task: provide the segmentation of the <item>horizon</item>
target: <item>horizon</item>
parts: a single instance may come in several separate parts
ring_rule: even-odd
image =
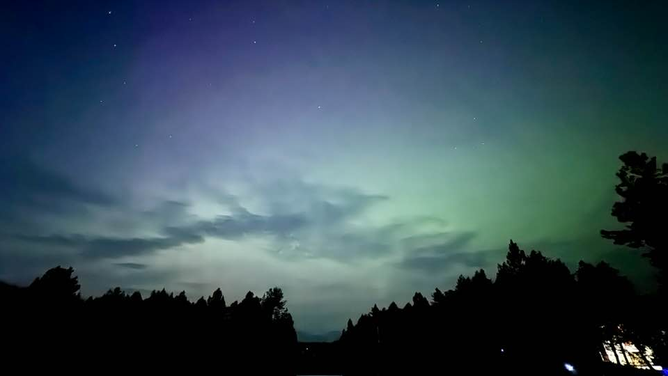
[[[508,241],[564,261],[573,272],[578,261],[606,261],[630,278],[641,292],[654,288],[654,271],[642,254],[602,238],[599,230],[623,228],[611,214],[621,154],[632,149],[668,161],[668,51],[664,24],[668,8],[655,1],[641,4],[558,1],[227,1],[126,3],[78,0],[65,3],[44,1],[4,3],[0,31],[7,36],[0,99],[0,280],[25,286],[53,265],[74,266],[85,296],[98,296],[118,285],[126,291],[184,290],[192,301],[220,287],[229,302],[279,286],[284,290],[297,331],[321,335],[341,329],[374,306],[407,303],[416,291],[428,296],[436,289],[451,289],[459,277],[483,268],[492,279],[506,254]]]

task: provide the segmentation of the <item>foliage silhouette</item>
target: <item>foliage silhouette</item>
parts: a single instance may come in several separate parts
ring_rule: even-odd
[[[539,251],[524,252],[511,239],[505,261],[498,265],[495,281],[488,278],[484,270],[477,270],[472,277],[460,276],[454,289],[443,292],[436,288],[429,303],[420,293],[414,294],[413,301],[401,309],[393,302],[387,309],[374,306],[369,314],[363,314],[355,325],[350,319],[337,346],[346,362],[344,375],[383,374],[417,374],[441,371],[461,375],[473,375],[495,373],[519,375],[572,375],[563,365],[573,364],[581,375],[615,374],[616,369],[603,369],[600,361],[603,341],[630,341],[639,346],[650,346],[665,356],[665,328],[658,319],[649,319],[647,313],[659,302],[656,296],[640,296],[636,294],[630,281],[605,262],[593,265],[581,261],[575,274],[560,260],[547,258]]]
[[[621,223],[625,224],[625,228],[621,230],[602,230],[601,234],[605,238],[613,240],[615,244],[626,245],[633,248],[641,248],[647,251],[645,255],[660,272],[660,284],[665,289],[668,282],[668,229],[666,225],[668,221],[668,164],[664,163],[661,167],[657,166],[656,156],[651,158],[644,153],[630,151],[620,156],[623,165],[617,174],[620,181],[616,188],[616,193],[621,197],[621,201],[614,203],[611,214]]]
[[[248,374],[269,373],[273,375],[293,375],[297,351],[297,341],[292,319],[280,288],[272,288],[265,295],[264,304],[250,291],[242,302],[226,306],[222,292],[219,288],[206,300],[202,297],[192,304],[184,291],[176,295],[165,290],[153,290],[145,300],[138,291],[128,294],[117,286],[99,297],[92,297],[82,300],[78,292],[80,287],[73,269],[58,267],[49,270],[26,289],[2,283],[0,289],[5,327],[3,331],[3,351],[4,367],[16,361],[24,370],[47,371],[52,372],[56,364],[88,364],[110,371],[126,372],[131,363],[134,371],[162,372],[180,370],[195,372],[210,372],[211,365],[203,359],[217,359],[216,373],[229,374]]]

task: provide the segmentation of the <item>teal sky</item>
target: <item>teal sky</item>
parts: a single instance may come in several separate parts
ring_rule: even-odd
[[[375,303],[406,302],[416,290],[428,294],[436,287],[449,288],[459,275],[482,267],[493,273],[511,237],[526,249],[536,248],[573,266],[578,260],[609,260],[645,288],[651,284],[651,270],[639,256],[599,238],[599,229],[616,225],[610,215],[620,154],[637,149],[668,161],[668,57],[665,2],[484,1],[285,1],[121,2],[34,2],[3,5],[0,27],[4,52],[0,90],[0,201],[0,278],[23,284],[57,263],[76,267],[86,294],[100,294],[113,285],[144,292],[163,287],[197,298],[221,286],[228,301],[278,285],[284,289],[298,329],[314,332],[336,331]]]

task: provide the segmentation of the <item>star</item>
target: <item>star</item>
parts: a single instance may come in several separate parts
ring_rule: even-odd
[[[473,117],[474,122],[477,118],[475,117]]]
[[[189,18],[189,21],[192,21],[192,18]]]
[[[255,24],[257,22],[254,20],[252,20],[252,24]]]
[[[440,4],[437,3],[436,6],[437,8],[440,7]]]
[[[113,44],[113,47],[116,48],[117,46],[117,44]]]
[[[108,14],[111,15],[112,13],[112,11],[108,11]]]
[[[321,106],[319,105],[316,107],[319,109],[321,109]]]
[[[100,100],[100,103],[103,103],[103,100]]]
[[[136,148],[140,145],[137,144],[135,144],[134,147]]]
[[[171,133],[168,137],[171,139],[172,137]]]
[[[480,40],[480,44],[484,43],[482,42],[484,41]]]
[[[123,81],[123,85],[126,85],[126,81]]]
[[[253,44],[257,44],[257,41],[255,40],[254,39]]]

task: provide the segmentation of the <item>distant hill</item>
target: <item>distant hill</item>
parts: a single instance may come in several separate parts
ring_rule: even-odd
[[[302,331],[297,331],[298,342],[332,342],[338,340],[341,336],[341,331],[332,331],[324,333],[319,334],[315,334]]]

